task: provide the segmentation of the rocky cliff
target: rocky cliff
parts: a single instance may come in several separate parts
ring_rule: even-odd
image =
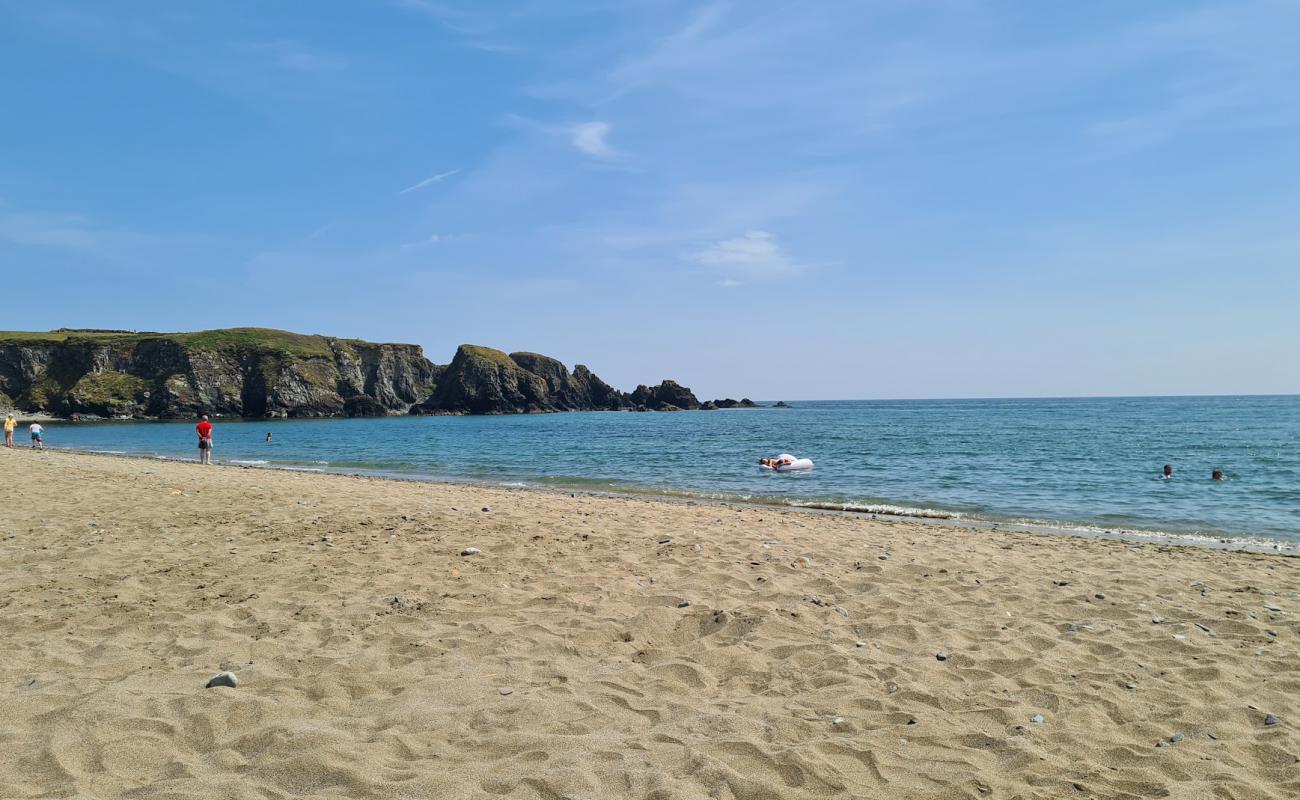
[[[260,329],[229,329],[188,334],[58,331],[45,334],[0,334],[0,404],[61,415],[176,418],[204,413],[248,417],[369,415],[406,412],[431,392],[442,369],[426,360],[419,346],[375,343]]]
[[[557,359],[535,353],[521,352],[509,354],[481,346],[461,345],[429,398],[414,410],[420,413],[468,413],[477,414],[528,413],[581,410],[675,410],[701,407],[690,390],[668,380],[652,388],[641,386],[630,396],[608,385],[583,365],[577,365],[572,373]]]
[[[239,328],[187,333],[63,330],[46,333],[0,333],[0,406],[65,416],[152,418],[188,418],[202,413],[242,417],[367,416],[410,413],[479,414],[590,410],[670,410],[702,407],[690,391],[670,380],[626,394],[607,384],[580,364],[571,373],[561,362],[546,356],[525,352],[510,354],[484,347],[462,344],[449,366],[432,364],[417,345],[375,343],[254,328]]]

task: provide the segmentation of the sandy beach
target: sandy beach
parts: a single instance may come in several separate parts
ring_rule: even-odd
[[[1283,798],[1300,796],[1299,561],[1281,556],[948,527],[827,514],[223,467],[54,452],[0,451],[3,640],[0,644],[0,798],[646,798]],[[221,669],[238,674],[238,688],[204,688]]]

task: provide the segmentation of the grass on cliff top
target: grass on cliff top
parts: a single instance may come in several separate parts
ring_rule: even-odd
[[[169,333],[61,330],[45,332],[0,332],[0,346],[17,346],[54,343],[122,345],[152,341],[171,341],[189,349],[225,352],[270,351],[292,356],[313,356],[330,357],[332,353],[326,337],[264,328],[229,328],[186,333]],[[335,339],[356,346],[363,346],[371,343],[356,339]]]
[[[490,361],[515,369],[521,369],[505,352],[484,346],[461,344],[460,349],[464,351],[471,357]]]

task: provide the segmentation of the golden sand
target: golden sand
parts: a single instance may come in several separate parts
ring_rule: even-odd
[[[1022,533],[992,532],[815,513],[229,468],[25,450],[0,452],[4,510],[0,523],[0,798],[625,798],[1292,798],[1300,796],[1300,622],[1300,561],[1282,557]],[[203,688],[220,669],[238,673],[239,688]]]

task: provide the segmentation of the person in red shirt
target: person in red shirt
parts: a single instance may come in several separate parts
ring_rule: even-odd
[[[196,432],[198,436],[198,443],[200,459],[200,464],[211,464],[211,454],[213,442],[212,435],[213,426],[209,421],[207,415],[203,415],[201,420],[196,426]]]

